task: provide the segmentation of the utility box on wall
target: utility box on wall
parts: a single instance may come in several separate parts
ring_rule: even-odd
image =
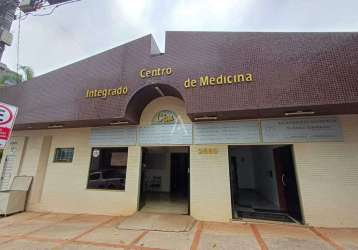
[[[36,2],[38,1],[32,0],[21,0],[20,4],[19,5],[20,10],[24,12],[25,13],[31,12],[36,10]]]
[[[5,30],[0,30],[0,43],[3,43],[9,46],[11,46],[13,40],[13,36],[9,31]]]

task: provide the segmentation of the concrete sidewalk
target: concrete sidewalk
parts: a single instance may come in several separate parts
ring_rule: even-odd
[[[358,249],[358,229],[334,229],[312,228],[300,226],[273,224],[196,222],[195,226],[188,232],[167,232],[140,230],[120,230],[115,227],[125,219],[125,217],[119,217],[92,215],[83,215],[48,213],[37,213],[27,212],[0,219],[0,249],[14,249],[18,250],[25,249],[87,249],[91,250],[122,249],[152,250],[159,249],[197,250],[218,249],[297,249]]]

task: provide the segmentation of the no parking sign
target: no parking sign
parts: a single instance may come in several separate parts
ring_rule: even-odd
[[[17,113],[18,108],[14,106],[3,103],[0,102],[0,149],[4,148],[6,144],[10,137],[13,126]]]

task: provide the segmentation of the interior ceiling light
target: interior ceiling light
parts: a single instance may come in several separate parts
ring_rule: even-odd
[[[217,120],[217,116],[205,116],[203,117],[196,117],[193,119],[197,121],[210,120]]]
[[[108,123],[111,125],[118,125],[127,124],[130,122],[126,121],[115,121]]]
[[[155,86],[157,87],[154,87],[159,94],[164,97],[165,95],[163,92],[160,88],[161,87]]]
[[[287,112],[283,115],[287,116],[291,116],[306,115],[312,115],[316,113],[313,111],[296,111],[294,112]]]
[[[65,126],[62,124],[55,124],[51,125],[48,125],[48,128],[62,128]]]

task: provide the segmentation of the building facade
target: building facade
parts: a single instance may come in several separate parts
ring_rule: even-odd
[[[20,107],[14,130],[0,164],[1,182],[0,188],[6,189],[15,175],[34,176],[27,208],[31,211],[41,211],[119,215],[130,215],[137,211],[188,214],[199,220],[225,221],[247,219],[263,219],[293,222],[316,226],[339,227],[357,227],[358,194],[358,35],[354,33],[235,33],[213,32],[166,32],[166,53],[160,53],[151,35],[146,36],[92,57],[38,77],[24,84],[0,89],[0,101]]]

